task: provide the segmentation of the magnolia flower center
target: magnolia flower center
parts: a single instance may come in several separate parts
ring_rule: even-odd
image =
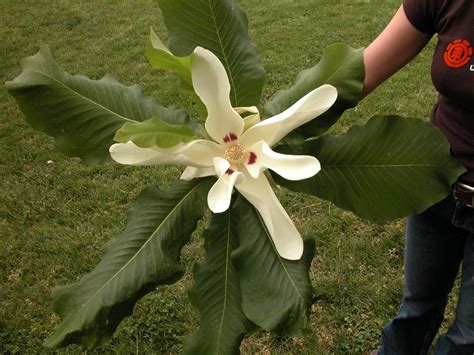
[[[244,162],[245,152],[244,147],[240,144],[235,144],[225,149],[224,155],[226,160],[233,165],[238,165],[243,163]]]

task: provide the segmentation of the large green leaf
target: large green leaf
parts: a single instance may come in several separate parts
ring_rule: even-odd
[[[257,105],[260,101],[264,80],[264,71],[259,62],[257,50],[255,46],[251,41],[248,34],[248,24],[246,16],[233,0],[157,0],[163,13],[165,23],[169,31],[169,47],[174,54],[180,56],[187,56],[198,46],[211,50],[220,60],[226,69],[231,87],[231,93],[230,98],[233,106],[248,106]]]
[[[266,115],[273,116],[285,110],[306,94],[318,87],[324,84],[330,84],[336,87],[338,92],[338,97],[336,102],[327,112],[299,128],[288,136],[287,140],[298,138],[304,138],[318,136],[324,133],[338,120],[344,111],[350,108],[355,107],[362,97],[362,91],[365,74],[363,55],[363,49],[354,49],[342,43],[338,43],[328,46],[324,51],[322,57],[319,63],[312,68],[303,71],[298,74],[294,86],[287,90],[279,91],[264,107]]]
[[[197,137],[189,126],[183,125],[171,125],[157,118],[152,118],[143,122],[126,122],[116,133],[114,139],[117,142],[126,143],[131,140],[136,145],[143,148],[157,147],[164,148],[169,148],[179,144],[189,142]]]
[[[146,46],[145,53],[151,65],[156,69],[166,70],[176,73],[181,80],[180,85],[180,90],[187,94],[191,97],[200,116],[204,119],[206,118],[206,109],[202,102],[194,90],[192,82],[191,67],[191,55],[180,57],[173,55],[165,45],[161,41],[154,31],[151,29],[149,41],[148,41]]]
[[[100,80],[96,81],[80,75],[73,76],[62,70],[54,60],[48,48],[43,46],[37,54],[24,60],[22,73],[12,81],[6,83],[7,90],[14,96],[20,108],[24,113],[29,124],[34,128],[54,137],[58,149],[66,155],[79,157],[89,163],[100,163],[110,161],[109,149],[116,131],[126,122],[133,121],[141,121],[154,117],[158,117],[169,123],[178,124],[185,124],[189,122],[186,113],[181,110],[164,108],[156,101],[144,96],[139,86],[124,86],[111,76],[106,76]]]
[[[282,185],[296,191],[312,194],[333,202],[339,207],[351,211],[364,218],[376,221],[389,220],[421,212],[446,196],[451,190],[451,186],[465,169],[450,156],[448,143],[440,131],[430,123],[416,119],[393,116],[378,116],[369,120],[366,125],[353,127],[346,133],[340,136],[327,135],[315,140],[289,146],[280,147],[280,151],[292,154],[308,154],[317,157],[321,161],[322,169],[315,177],[303,181],[291,182],[274,175],[275,180]]]
[[[184,352],[188,354],[231,354],[238,353],[240,343],[246,333],[255,326],[243,315],[239,280],[237,271],[231,261],[231,252],[238,247],[238,228],[235,213],[229,208],[226,212],[219,214],[214,214],[210,226],[204,233],[206,257],[201,263],[196,266],[194,273],[194,285],[189,294],[192,303],[201,312],[201,328],[185,342]]]
[[[92,348],[103,344],[109,339],[121,320],[132,313],[134,305],[142,296],[156,288],[157,285],[174,283],[181,277],[184,271],[179,261],[181,248],[188,242],[191,234],[195,229],[197,222],[206,211],[206,195],[214,179],[197,179],[190,182],[179,181],[166,192],[156,187],[151,187],[144,190],[139,196],[135,207],[130,210],[127,227],[119,237],[110,241],[105,248],[103,259],[91,273],[83,277],[79,282],[66,286],[56,288],[53,293],[53,307],[62,319],[54,334],[44,344],[49,347],[59,347],[74,343],[80,344],[87,348]]]
[[[292,261],[281,258],[276,249],[262,219],[258,213],[241,195],[236,202],[236,207],[239,217],[239,248],[233,252],[233,260],[236,265],[241,283],[242,301],[242,306],[244,313],[252,322],[266,330],[293,335],[297,334],[307,326],[313,291],[309,277],[309,268],[314,255],[314,239],[305,239],[304,253],[301,259],[297,261]]]

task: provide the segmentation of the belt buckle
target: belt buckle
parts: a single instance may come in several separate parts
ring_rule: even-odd
[[[465,202],[464,202],[467,207],[474,208],[474,187],[471,186],[460,182],[458,182],[457,185],[457,189],[461,189],[464,191],[462,192],[467,192],[471,194],[471,200],[470,204]]]

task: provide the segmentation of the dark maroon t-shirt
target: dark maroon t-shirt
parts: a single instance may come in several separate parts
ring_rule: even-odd
[[[474,0],[404,0],[403,5],[407,17],[413,26],[422,32],[430,34],[438,33],[438,41],[433,58],[431,72],[432,82],[439,93],[438,100],[432,111],[431,119],[434,124],[442,130],[451,145],[451,154],[463,164],[469,171],[461,177],[462,181],[474,187]]]

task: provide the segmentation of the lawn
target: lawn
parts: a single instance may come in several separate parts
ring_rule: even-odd
[[[51,310],[50,291],[56,286],[76,281],[99,262],[105,242],[119,234],[126,221],[125,216],[140,190],[149,185],[167,186],[179,176],[179,168],[137,168],[113,165],[99,166],[81,164],[78,159],[65,157],[56,151],[51,138],[30,128],[13,100],[2,86],[0,90],[0,192],[0,353],[50,353],[41,344],[53,331],[59,319]],[[302,233],[314,236],[316,243],[316,256],[310,272],[315,293],[308,335],[302,338],[277,338],[262,331],[244,340],[241,353],[284,354],[321,354],[366,353],[378,346],[380,329],[396,312],[401,295],[403,252],[403,220],[383,225],[371,224],[320,199],[301,195],[284,190],[279,192],[279,197]],[[110,72],[125,84],[140,83],[147,95],[159,98],[165,106],[173,105],[191,110],[187,99],[173,90],[178,80],[170,74],[152,70],[143,53],[150,26],[165,40],[166,33],[157,3],[151,0],[116,1],[110,0],[89,1],[57,0],[26,1],[3,0],[2,10],[0,75],[3,83],[20,74],[20,60],[37,52],[40,44],[48,44],[57,60],[68,72],[85,74],[96,80]],[[278,90],[290,86],[299,71],[315,65],[327,45],[340,41],[357,48],[367,46],[385,26],[399,5],[399,0],[242,0],[238,2],[248,15],[251,35],[267,73],[264,102]],[[191,271],[194,263],[202,258],[200,234],[196,233],[184,252],[182,260],[189,272],[178,284],[159,288],[139,302],[133,315],[122,323],[110,344],[93,352],[99,353],[179,353],[185,336],[198,328],[199,315],[187,301],[187,291],[192,284]],[[435,98],[429,76],[430,59],[434,45],[432,41],[418,58],[344,116],[332,129],[332,133],[342,132],[354,124],[361,124],[375,114],[396,114],[413,117],[427,118]],[[71,346],[58,353],[82,353],[81,347]],[[453,300],[450,301],[448,320],[452,317]]]

